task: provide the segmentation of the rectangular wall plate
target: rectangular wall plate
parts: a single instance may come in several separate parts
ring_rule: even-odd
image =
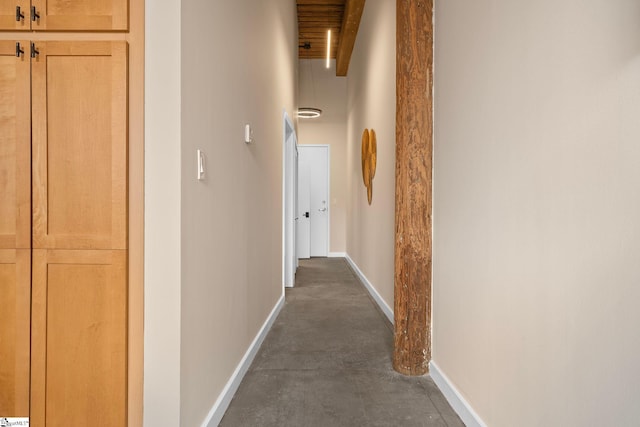
[[[197,179],[200,181],[204,180],[205,176],[205,161],[204,154],[202,150],[198,149],[197,152]]]

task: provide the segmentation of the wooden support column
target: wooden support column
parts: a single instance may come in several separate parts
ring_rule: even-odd
[[[428,366],[431,356],[431,287],[432,265],[432,174],[433,126],[433,0],[397,0],[397,55],[396,162],[396,200],[395,219],[396,225],[394,307],[395,319],[394,370],[407,375],[422,375],[428,372]]]

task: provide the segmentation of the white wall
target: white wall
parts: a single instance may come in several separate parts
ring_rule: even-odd
[[[479,0],[475,2],[453,0],[436,3],[435,106],[434,293],[433,359],[489,426],[636,426],[640,417],[638,394],[640,387],[640,309],[640,166],[640,4],[636,0],[550,1]]]
[[[347,110],[348,118],[347,179],[350,197],[347,213],[347,253],[369,280],[389,306],[393,309],[395,192],[395,28],[396,5],[392,0],[368,0],[365,6],[348,73],[348,93]],[[372,206],[368,205],[366,188],[362,178],[361,155],[361,138],[364,128],[376,130],[378,155],[376,173],[373,183],[373,193]]]
[[[260,328],[283,293],[282,262],[282,211],[283,107],[293,118],[297,83],[297,34],[295,2],[271,0],[217,1],[194,0],[182,3],[181,61],[182,65],[182,203],[181,245],[182,249],[181,328],[181,426],[198,426],[205,418]],[[206,180],[196,181],[196,149],[204,150],[206,157]],[[255,143],[244,144],[244,123],[252,124]]]
[[[181,251],[180,222],[181,179],[180,160],[181,123],[180,118],[181,99],[180,92],[180,61],[167,59],[171,57],[180,58],[180,0],[163,1],[162,7],[156,7],[148,1],[146,6],[145,45],[145,247],[144,262],[145,266],[144,347],[144,427],[179,426],[180,420],[180,287],[181,276],[180,255]]]
[[[309,107],[320,108],[323,112],[320,118],[312,119],[299,119],[297,135],[299,144],[330,144],[330,150],[330,247],[329,252],[346,252],[346,216],[348,197],[348,188],[345,184],[347,177],[346,173],[347,169],[347,117],[346,113],[347,97],[347,77],[336,77],[335,60],[332,59],[330,68],[326,69],[326,60],[318,59],[299,60],[299,101],[301,107]]]
[[[196,426],[202,423],[282,293],[282,108],[294,116],[297,85],[297,32],[295,3],[270,0],[219,2],[173,0],[159,8],[149,4],[146,9],[145,142],[145,316],[144,426]],[[206,152],[207,179],[196,182],[196,149],[200,148]],[[254,129],[255,144],[247,146],[243,141],[243,124],[250,123]]]

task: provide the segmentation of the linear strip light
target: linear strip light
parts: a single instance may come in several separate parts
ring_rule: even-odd
[[[326,69],[330,68],[330,58],[331,50],[331,30],[328,30],[328,34],[327,51]]]

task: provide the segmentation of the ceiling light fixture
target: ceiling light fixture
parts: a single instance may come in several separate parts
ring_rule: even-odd
[[[331,42],[331,30],[328,30],[328,34],[327,51],[326,69],[330,68],[330,64]]]
[[[300,118],[311,119],[320,117],[322,110],[316,108],[308,107],[302,107],[298,109],[297,117]]]

